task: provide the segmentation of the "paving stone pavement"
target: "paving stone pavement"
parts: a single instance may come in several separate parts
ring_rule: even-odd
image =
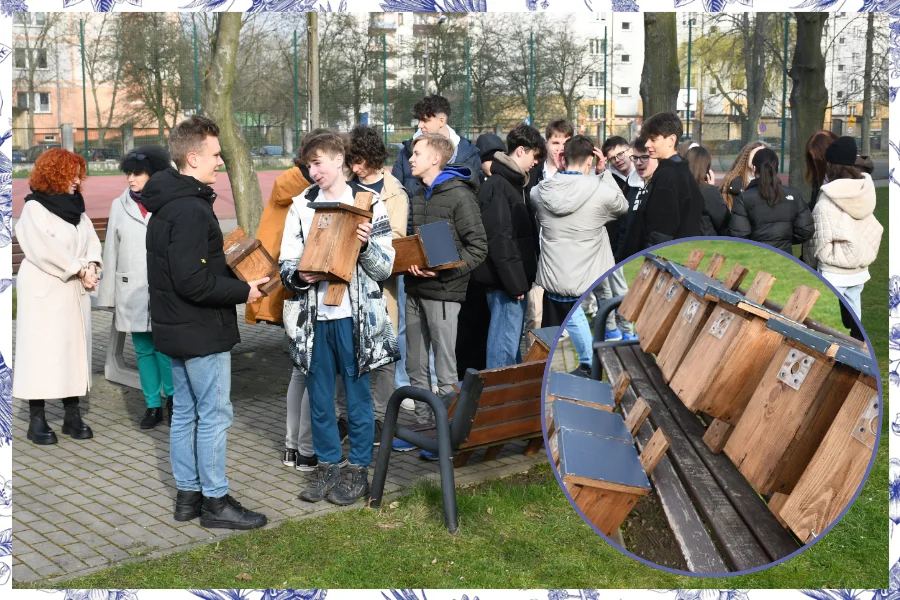
[[[170,468],[167,425],[143,432],[136,425],[146,409],[141,391],[105,381],[103,370],[112,314],[96,310],[92,311],[93,346],[93,378],[91,394],[80,402],[85,420],[94,430],[93,440],[76,441],[59,433],[64,412],[60,401],[47,401],[48,420],[60,439],[55,446],[37,446],[27,441],[28,407],[25,401],[13,401],[13,463],[14,475],[13,576],[15,582],[57,581],[126,562],[164,555],[237,533],[200,528],[198,521],[178,523],[172,517],[176,487]],[[227,472],[232,493],[246,508],[266,513],[271,528],[286,520],[316,516],[342,509],[326,502],[310,505],[296,498],[311,476],[281,464],[285,425],[285,397],[291,369],[290,359],[282,350],[282,329],[264,325],[251,326],[241,323],[241,343],[234,348],[232,363],[234,422],[229,432]],[[456,469],[457,484],[467,484],[524,471],[547,458],[543,451],[529,457],[523,456],[524,441],[507,445],[496,460],[484,463],[477,453],[466,467]],[[417,452],[393,453],[385,494],[397,494],[425,476],[439,480],[437,464],[421,460]],[[556,355],[567,370],[575,367],[570,345],[567,351]],[[125,350],[126,365],[135,366],[134,350],[129,337]],[[401,410],[401,423],[412,424],[412,413]]]

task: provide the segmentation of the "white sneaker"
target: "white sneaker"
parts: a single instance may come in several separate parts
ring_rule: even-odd
[[[412,399],[408,398],[403,400],[401,404],[401,408],[410,411],[414,411],[415,409],[415,403]]]

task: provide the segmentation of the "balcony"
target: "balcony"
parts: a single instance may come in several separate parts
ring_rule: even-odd
[[[393,20],[389,20],[382,18],[374,18],[370,21],[369,28],[369,34],[378,34],[397,31],[397,22]]]

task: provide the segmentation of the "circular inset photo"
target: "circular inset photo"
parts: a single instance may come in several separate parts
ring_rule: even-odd
[[[631,258],[606,274],[574,307],[552,340],[543,391],[543,415],[546,446],[561,486],[580,516],[596,530],[633,557],[657,567],[689,574],[728,575],[763,569],[791,557],[825,535],[855,500],[869,471],[880,436],[881,385],[875,358],[850,304],[813,271],[789,255],[752,242],[699,238],[661,246]],[[857,328],[844,328],[847,310]]]

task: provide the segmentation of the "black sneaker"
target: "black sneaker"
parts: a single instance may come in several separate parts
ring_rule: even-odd
[[[339,465],[325,462],[319,462],[316,469],[316,478],[303,490],[299,493],[299,499],[309,502],[318,502],[325,498],[326,494],[339,484],[341,473]]]
[[[144,416],[141,420],[139,424],[140,429],[147,430],[155,428],[157,424],[161,423],[163,420],[163,407],[158,407],[156,408],[148,408]]]
[[[339,432],[340,442],[343,443],[348,440],[349,431],[349,427],[347,419],[343,418],[339,418],[337,423]]]
[[[295,449],[286,448],[283,452],[283,456],[282,461],[283,465],[288,466],[295,466],[299,455],[299,452]]]
[[[327,494],[326,499],[333,504],[345,506],[353,504],[359,500],[365,498],[369,492],[369,486],[367,477],[368,473],[367,467],[362,465],[350,464],[346,470],[346,474],[342,481]]]
[[[265,515],[245,509],[234,499],[229,494],[219,498],[203,498],[200,519],[200,526],[207,528],[220,528],[240,530],[247,530],[254,529],[264,526],[267,522]]]
[[[177,490],[174,514],[174,519],[180,522],[189,521],[200,516],[203,499],[201,491],[193,491]]]
[[[311,472],[315,470],[318,464],[318,460],[316,455],[306,456],[299,453],[298,450],[296,457],[296,461],[295,466],[296,470],[303,472]]]
[[[383,429],[383,421],[375,419],[374,424],[374,437],[373,446],[380,446],[380,441]]]

